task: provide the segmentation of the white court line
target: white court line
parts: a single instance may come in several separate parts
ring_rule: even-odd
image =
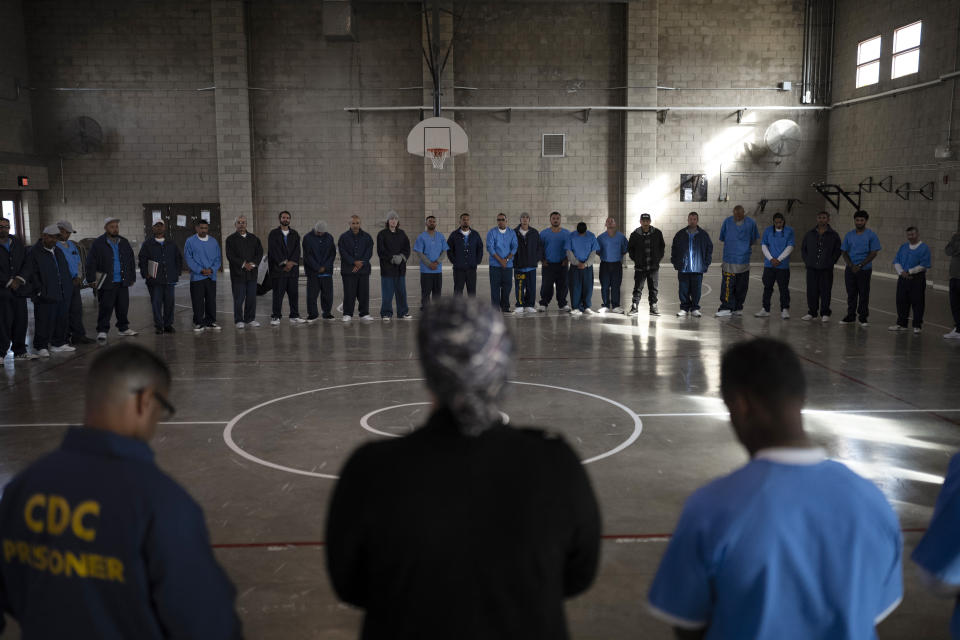
[[[960,412],[960,409],[861,409],[831,410],[803,409],[802,414],[865,414],[888,413],[892,414],[909,413],[945,413]],[[655,413],[637,414],[640,418],[651,417],[724,417],[729,416],[729,412],[692,412],[688,413]]]

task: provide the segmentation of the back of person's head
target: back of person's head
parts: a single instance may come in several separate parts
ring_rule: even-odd
[[[729,403],[735,396],[744,394],[776,416],[788,405],[798,402],[802,405],[806,395],[806,381],[799,359],[791,347],[785,343],[771,338],[759,338],[735,344],[724,353],[721,364],[721,393],[725,402]]]
[[[95,357],[88,372],[85,388],[87,417],[96,416],[100,423],[93,426],[110,430],[131,430],[135,425],[109,425],[112,416],[120,416],[135,394],[148,390],[165,395],[171,386],[171,376],[168,367],[155,353],[144,347],[131,343],[125,343],[105,349]],[[149,430],[141,435],[150,436],[156,421],[147,419]]]
[[[433,301],[423,312],[418,330],[418,343],[421,362],[426,380],[439,405],[451,409],[457,417],[460,430],[466,435],[475,436],[499,423],[499,402],[511,371],[513,360],[513,343],[500,313],[489,304],[476,297],[452,296]]]

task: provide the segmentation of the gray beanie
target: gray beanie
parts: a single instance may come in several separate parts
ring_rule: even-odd
[[[321,220],[316,223],[314,227],[314,231],[320,233],[327,233],[327,222]]]
[[[465,435],[475,436],[500,423],[499,403],[512,367],[513,343],[500,313],[489,304],[476,297],[450,296],[434,301],[424,310],[418,330],[418,342],[421,362],[428,385],[436,396],[440,405],[451,410],[457,418],[460,431]]]

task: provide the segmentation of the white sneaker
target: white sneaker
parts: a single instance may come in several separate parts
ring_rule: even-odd
[[[618,314],[623,314],[624,312],[623,308],[618,306],[613,309],[612,312]]]
[[[391,321],[391,317],[389,316],[382,316],[382,321],[386,323],[392,322]]]
[[[524,310],[525,313],[536,313],[538,312],[538,308],[534,307],[525,307]]]
[[[913,330],[914,335],[919,335],[921,332],[921,328],[919,327],[914,327]]]
[[[814,319],[816,317],[808,313],[801,317],[802,322],[803,321],[810,321]]]
[[[759,318],[771,316],[770,315],[769,311],[762,309],[761,310],[755,313],[754,316],[755,317]]]
[[[678,311],[676,315],[679,317],[685,317],[689,314],[688,313],[686,310],[682,310],[682,309]]]
[[[373,318],[370,314],[367,314],[362,316],[361,315],[360,319],[366,321],[371,321],[374,319]]]
[[[536,304],[535,310],[538,312],[544,312],[546,311],[546,307],[542,305],[538,304],[537,306]]]
[[[106,341],[107,339],[107,333],[105,332],[99,332],[97,335],[97,340],[100,341]]]
[[[215,331],[221,331],[222,327],[216,323],[212,323],[206,327],[209,329]]]
[[[246,324],[242,322],[238,322],[235,324],[236,328],[241,330],[245,328]]]
[[[516,306],[518,307],[515,307],[514,312],[516,314],[523,314],[524,312],[524,307],[520,306]]]
[[[785,320],[790,319],[790,314],[788,309],[783,309],[781,312],[781,318]]]
[[[47,358],[51,355],[49,351],[45,348],[42,348],[36,351],[36,355],[41,358]]]
[[[824,323],[828,323],[830,320],[830,316],[828,315],[826,316],[821,316],[821,321]]]
[[[602,315],[607,313],[608,311],[607,307],[603,306],[601,306],[597,313],[598,313]]]
[[[200,333],[204,331],[205,327],[202,325],[195,324],[193,327],[193,331],[197,333]]]
[[[575,309],[570,311],[571,316],[582,316],[583,314],[579,309]]]
[[[399,317],[400,320],[412,320],[412,316],[410,314],[406,314],[404,315]]]
[[[859,323],[861,327],[869,327],[869,323],[866,321],[862,321]]]
[[[702,316],[702,314],[700,310],[693,310],[691,313],[692,316],[698,318]]]
[[[347,323],[351,322],[352,318],[352,316],[348,315],[344,315],[342,319],[343,322]]]
[[[559,310],[562,311],[570,312],[571,310],[571,306],[568,304],[560,308]]]
[[[950,331],[950,332],[943,335],[942,337],[946,339],[960,339],[960,331],[959,333],[955,327],[954,329]]]
[[[134,336],[138,335],[138,332],[132,329],[128,328],[128,329],[119,332],[119,335],[124,336]]]
[[[280,318],[271,318],[270,323],[273,326],[279,326],[280,324]]]
[[[715,314],[715,317],[728,317],[733,315],[731,310],[726,309],[720,309],[722,310],[718,310]]]
[[[289,320],[291,324],[305,324],[306,322],[307,321],[302,318],[299,317],[295,318],[290,318]]]
[[[52,346],[48,349],[52,352],[56,353],[67,352],[71,352],[76,351],[76,348],[67,344],[57,346]]]
[[[340,303],[337,308],[336,311],[342,313],[343,311],[343,303]]]
[[[585,313],[589,314],[590,315],[596,315],[598,312],[588,307],[587,309],[586,307]],[[606,311],[602,312],[600,313],[606,313],[604,312]]]
[[[743,315],[743,311],[741,310],[737,310],[733,311],[733,313],[734,316],[741,316]]]
[[[305,319],[305,321],[307,324],[311,324],[316,323],[319,319],[319,317],[314,317],[316,318],[309,318]]]
[[[245,326],[250,327],[252,327],[257,328],[255,327],[260,327],[261,325],[262,324],[255,320],[250,322]]]
[[[904,331],[908,331],[907,327],[903,327],[897,324],[888,327],[888,331],[897,332]]]

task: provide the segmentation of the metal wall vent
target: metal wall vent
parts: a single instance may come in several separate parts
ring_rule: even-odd
[[[542,157],[565,157],[565,134],[543,134],[542,139]]]

